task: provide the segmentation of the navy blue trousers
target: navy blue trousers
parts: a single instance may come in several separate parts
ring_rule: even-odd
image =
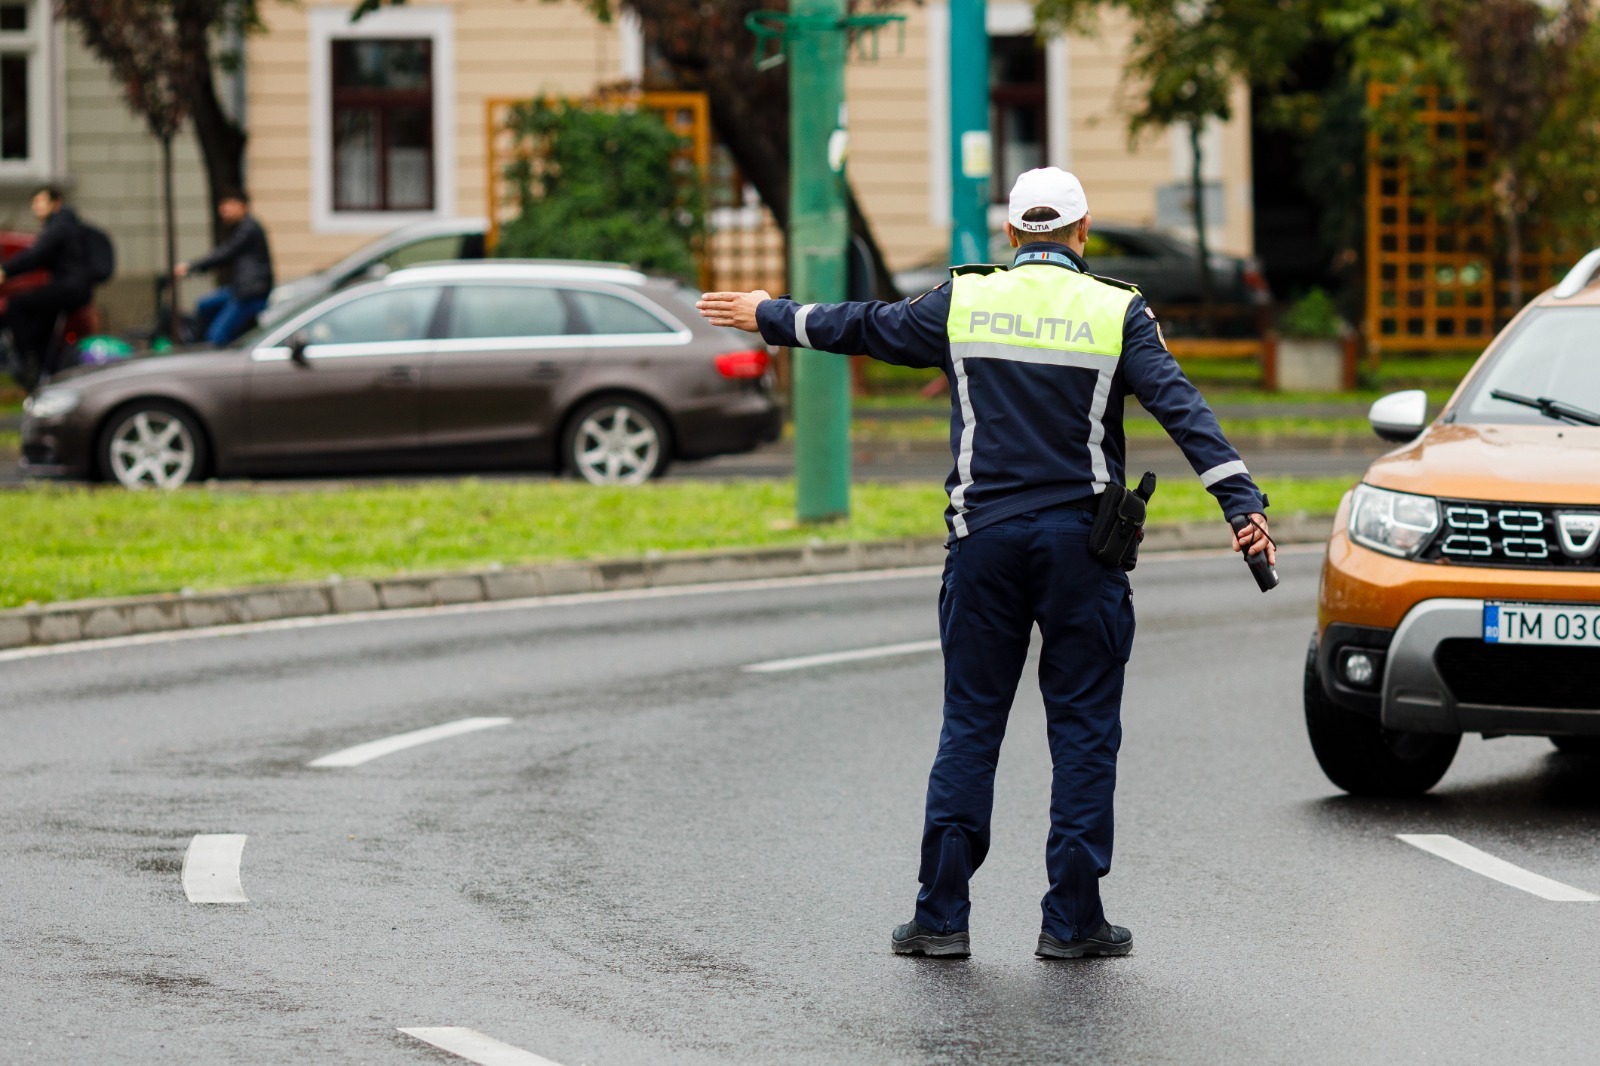
[[[1042,638],[1039,680],[1046,711],[1053,777],[1046,859],[1049,887],[1042,901],[1042,930],[1067,941],[1094,932],[1104,920],[1098,882],[1110,869],[1113,839],[1113,798],[1124,670],[1134,638],[1134,616],[1128,577],[1093,560],[1086,547],[1093,516],[1077,508],[1059,507],[1023,515],[977,531],[950,546],[938,607],[945,664],[944,723],[928,789],[915,920],[931,929],[947,933],[968,928],[970,879],[988,854],[995,772],[1006,725],[1036,622]]]

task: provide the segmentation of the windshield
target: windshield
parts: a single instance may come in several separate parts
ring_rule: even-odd
[[[1600,307],[1540,309],[1529,315],[1475,380],[1456,409],[1456,421],[1476,423],[1550,423],[1549,419],[1529,407],[1494,398],[1491,393],[1496,390],[1532,398],[1549,398],[1592,411],[1600,411]]]

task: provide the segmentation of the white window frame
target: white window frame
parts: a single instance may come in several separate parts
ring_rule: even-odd
[[[308,42],[309,46],[311,165],[311,229],[318,233],[383,233],[411,223],[456,216],[455,63],[453,13],[449,7],[405,6],[386,6],[351,24],[351,7],[313,7],[309,12]],[[432,79],[434,139],[434,209],[426,211],[335,211],[333,206],[332,87],[331,45],[336,40],[426,36],[432,43]]]
[[[28,8],[26,31],[0,31],[0,55],[24,55],[28,59],[29,125],[28,158],[0,160],[0,182],[37,181],[52,177],[60,139],[60,124],[56,120],[59,82],[57,77],[60,36],[50,0],[21,0]]]

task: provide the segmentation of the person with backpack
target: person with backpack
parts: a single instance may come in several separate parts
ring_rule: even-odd
[[[45,364],[57,322],[62,315],[71,314],[90,303],[95,285],[109,277],[110,269],[97,269],[98,245],[105,235],[82,223],[75,212],[65,204],[63,190],[50,184],[35,191],[30,206],[43,227],[32,245],[0,264],[0,281],[43,269],[51,275],[44,285],[9,294],[3,325],[10,331],[21,385],[30,389],[49,368]]]
[[[232,266],[230,283],[201,299],[196,309],[207,343],[223,347],[248,330],[265,306],[274,283],[270,249],[264,229],[250,213],[248,194],[238,189],[226,192],[219,201],[217,211],[219,218],[234,228],[229,236],[206,256],[190,262],[176,264],[175,273],[178,278]]]

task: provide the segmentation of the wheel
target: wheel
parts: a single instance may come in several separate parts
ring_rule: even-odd
[[[156,400],[136,401],[114,415],[102,434],[99,454],[102,472],[125,487],[132,489],[156,488],[175,489],[199,477],[205,469],[206,455],[205,438],[193,416],[176,405]]]
[[[1437,735],[1404,732],[1386,729],[1376,720],[1336,706],[1325,694],[1317,663],[1317,639],[1313,637],[1308,651],[1304,685],[1305,718],[1312,749],[1326,776],[1339,788],[1358,796],[1403,797],[1421,795],[1434,786],[1447,771],[1459,746],[1460,734]]]
[[[1564,754],[1583,756],[1600,756],[1600,737],[1590,736],[1554,736],[1549,739],[1557,749]]]
[[[663,418],[648,404],[628,398],[604,398],[584,405],[570,418],[563,446],[563,468],[596,485],[637,485],[664,473],[668,463],[669,432]]]

